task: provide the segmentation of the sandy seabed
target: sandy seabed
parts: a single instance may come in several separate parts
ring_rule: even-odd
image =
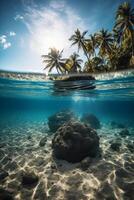
[[[120,129],[113,129],[109,126],[104,124],[101,129],[97,131],[100,138],[101,157],[92,159],[86,158],[81,163],[72,164],[65,161],[59,161],[53,158],[52,154],[51,143],[53,135],[49,134],[48,127],[42,123],[33,123],[25,123],[17,126],[3,125],[0,132],[0,200],[8,200],[12,199],[17,200],[91,200],[134,200],[134,142],[134,128],[129,128],[129,132],[132,133],[131,136],[123,137],[119,136]],[[34,173],[39,178],[36,184],[30,186],[22,184],[22,175],[24,172],[29,173]],[[110,147],[112,142],[119,140],[121,146],[118,150],[114,150]],[[44,146],[39,146],[40,140],[45,137],[47,140]],[[3,172],[8,174],[3,177],[1,175]],[[5,199],[3,194],[8,195]]]

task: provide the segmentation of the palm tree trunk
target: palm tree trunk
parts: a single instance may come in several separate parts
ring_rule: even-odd
[[[86,47],[84,43],[82,43],[82,47],[85,55],[86,56],[88,61],[90,61],[88,56]]]
[[[96,58],[96,52],[94,48],[94,55]]]
[[[59,75],[60,73],[58,67],[56,67],[56,69],[58,73]]]
[[[84,45],[83,48],[85,55],[86,56],[88,61],[90,61],[89,58],[88,54],[87,53],[86,47]]]
[[[132,56],[134,56],[134,35],[133,31],[131,31],[131,35],[132,47]]]

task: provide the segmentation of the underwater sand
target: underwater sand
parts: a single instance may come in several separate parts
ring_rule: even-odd
[[[16,126],[4,125],[0,132],[0,170],[5,170],[9,174],[7,177],[0,181],[0,186],[10,192],[15,200],[46,200],[44,199],[53,200],[134,200],[134,148],[129,148],[129,144],[134,141],[134,128],[130,128],[128,129],[132,136],[122,137],[118,135],[121,129],[114,129],[110,127],[110,125],[103,124],[102,128],[96,131],[100,137],[101,157],[74,164],[71,164],[65,161],[59,161],[54,159],[52,155],[51,142],[53,135],[50,135],[47,125],[34,122],[36,123],[29,123]],[[38,182],[33,188],[24,187],[21,182],[21,175],[22,171],[33,172],[40,178]],[[110,148],[111,142],[117,140],[121,142],[121,146],[119,151],[115,151]],[[47,141],[44,147],[39,146],[39,142],[44,136],[47,137]]]

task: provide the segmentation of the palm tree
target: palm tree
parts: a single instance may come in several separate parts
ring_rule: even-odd
[[[83,70],[84,73],[93,73],[94,72],[92,60],[88,60],[90,61],[85,62]]]
[[[122,4],[118,7],[118,9],[116,15],[116,22],[114,28],[115,35],[117,38],[119,43],[122,43],[125,39],[130,37],[131,39],[132,57],[134,54],[134,9],[132,9],[130,3],[126,2]]]
[[[124,46],[120,46],[115,42],[114,41],[112,51],[108,60],[108,63],[112,71],[113,70],[117,70],[124,69],[130,66],[130,60],[132,63],[131,57],[131,53],[130,55],[131,50],[128,45],[127,48],[124,48]]]
[[[46,55],[42,55],[43,60],[44,58],[43,62],[46,63],[46,68],[45,66],[44,70],[49,69],[48,73],[49,72],[53,71],[51,70],[55,68],[56,68],[57,72],[60,73],[66,72],[64,60],[65,62],[65,59],[62,59],[62,55],[63,51],[64,50],[60,51],[54,48],[51,48],[49,53]]]
[[[86,62],[84,68],[84,72],[92,73],[95,72],[101,72],[99,71],[104,72],[105,71],[106,73],[107,69],[107,65],[105,64],[104,63],[102,58],[98,57],[94,57],[89,61],[91,62]]]
[[[71,58],[67,59],[66,63],[66,67],[70,73],[71,72],[76,73],[81,71],[81,64],[83,61],[84,60],[80,59],[78,54],[77,53],[73,53],[70,57]]]
[[[107,62],[109,66],[110,70],[116,70],[117,68],[118,60],[120,52],[122,49],[123,48],[119,47],[117,42],[115,40],[113,43],[111,52],[109,58],[108,57]]]
[[[73,35],[68,39],[71,41],[72,41],[72,45],[76,45],[77,43],[78,47],[78,53],[81,48],[84,52],[84,53],[88,60],[89,60],[88,54],[87,51],[86,45],[87,39],[86,41],[85,36],[88,31],[84,31],[82,34],[78,28]]]
[[[95,33],[94,35],[90,34],[90,38],[87,43],[87,52],[93,56],[94,57],[95,56],[96,58],[96,50],[97,46],[96,37]]]
[[[99,48],[99,55],[102,57],[106,57],[110,55],[112,48],[113,41],[113,37],[111,33],[106,30],[102,29],[99,33],[96,33],[96,40],[98,44]]]

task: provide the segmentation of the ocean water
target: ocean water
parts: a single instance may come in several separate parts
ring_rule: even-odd
[[[0,78],[0,183],[2,190],[0,187],[0,199],[4,200],[4,196],[8,195],[10,199],[20,199],[25,200],[36,199],[41,200],[45,199],[60,200],[83,200],[87,199],[110,200],[125,200],[134,199],[134,159],[133,155],[134,149],[134,77],[130,75],[126,76],[108,77],[104,79],[98,79],[94,81],[80,81],[68,83],[65,88],[53,81],[33,81],[13,80],[4,78]],[[100,120],[101,128],[96,131],[100,138],[101,158],[92,161],[85,170],[75,164],[60,160],[59,169],[55,162],[52,155],[51,141],[55,133],[50,133],[48,125],[49,117],[61,111],[66,111],[70,110],[80,119],[84,114],[93,114]],[[34,172],[38,178],[38,183],[33,184],[24,186],[20,177],[22,171],[29,173]],[[121,146],[118,150],[113,150],[109,145],[118,140]],[[39,142],[44,137],[48,138],[45,147],[39,147]],[[130,132],[123,137],[120,132],[127,129]],[[3,178],[1,174],[6,171],[9,174]],[[117,123],[115,127],[111,126],[111,122]],[[123,127],[117,127],[121,124]]]
[[[80,88],[75,90],[68,89],[62,90],[55,88],[53,81],[38,82],[36,81],[20,81],[4,79],[0,79],[0,123],[5,123],[10,122],[14,124],[16,123],[20,123],[23,121],[40,121],[44,122],[48,117],[57,112],[66,109],[72,110],[79,115],[81,115],[84,113],[92,113],[98,116],[102,121],[107,122],[111,120],[116,120],[125,123],[133,125],[134,113],[134,76],[130,77],[116,78],[108,80],[102,80],[92,81],[92,83],[87,81],[83,81],[83,84],[91,86],[91,84],[96,87],[93,89],[81,90],[81,83],[77,82],[76,83]]]

